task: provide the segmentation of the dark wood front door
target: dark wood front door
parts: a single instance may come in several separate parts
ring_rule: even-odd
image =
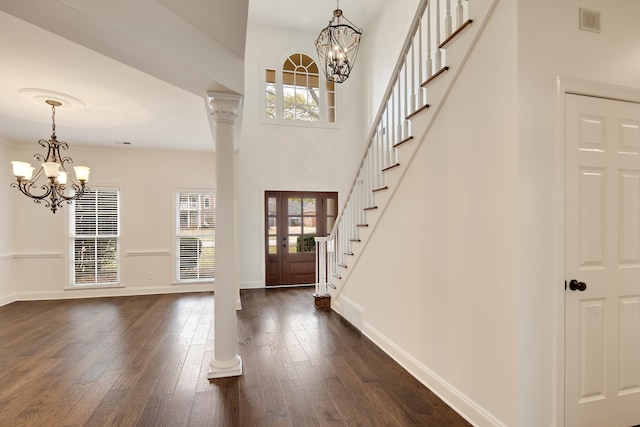
[[[314,237],[319,236],[326,236],[331,230],[337,214],[337,192],[304,192],[282,191],[266,191],[265,196],[266,213],[265,217],[266,265],[266,285],[310,284],[315,282],[315,272],[316,258]]]

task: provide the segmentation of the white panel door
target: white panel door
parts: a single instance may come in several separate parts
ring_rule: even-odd
[[[565,427],[627,427],[640,424],[640,104],[574,95],[566,95],[565,127],[566,161],[566,271],[567,287],[565,295]]]

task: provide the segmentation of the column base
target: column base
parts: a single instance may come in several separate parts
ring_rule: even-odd
[[[240,356],[236,355],[235,359],[230,362],[221,363],[214,360],[213,359],[210,363],[208,374],[208,379],[210,380],[218,378],[222,378],[240,376],[242,375],[242,361]]]

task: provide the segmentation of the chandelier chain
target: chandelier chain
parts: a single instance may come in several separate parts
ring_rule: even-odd
[[[55,137],[55,132],[56,128],[55,121],[55,105],[52,105],[52,136]]]

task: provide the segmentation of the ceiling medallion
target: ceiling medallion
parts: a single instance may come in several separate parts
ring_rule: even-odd
[[[54,101],[60,104],[57,108],[61,110],[77,111],[85,109],[86,105],[82,100],[67,94],[59,92],[36,88],[22,88],[17,91],[18,94],[25,99],[38,105],[41,105],[49,100]]]

